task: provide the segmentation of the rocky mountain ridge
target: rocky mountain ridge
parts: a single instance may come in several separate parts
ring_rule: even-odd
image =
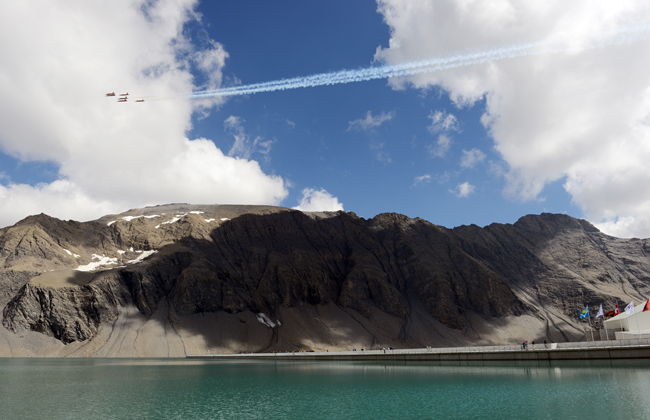
[[[513,225],[466,226],[450,229],[390,212],[367,220],[350,213],[307,213],[277,207],[173,204],[132,210],[85,223],[63,221],[44,215],[32,216],[0,231],[0,299],[3,326],[0,330],[0,356],[22,355],[125,356],[181,356],[187,353],[434,346],[515,343],[527,339],[562,341],[579,339],[584,330],[576,314],[585,304],[612,306],[616,302],[639,301],[650,294],[650,260],[646,252],[647,240],[614,238],[603,234],[588,222],[561,215],[524,216]]]

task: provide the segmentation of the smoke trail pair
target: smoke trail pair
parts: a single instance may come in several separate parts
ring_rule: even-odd
[[[515,46],[482,52],[442,57],[403,64],[374,67],[363,69],[341,71],[254,84],[206,91],[195,92],[188,97],[195,99],[218,96],[233,96],[300,88],[349,83],[394,77],[411,75],[421,73],[437,71],[507,58],[530,55],[539,43]]]
[[[427,73],[512,58],[534,55],[554,53],[565,53],[574,49],[564,44],[541,41],[537,42],[492,49],[477,52],[461,53],[408,63],[326,73],[303,77],[299,77],[268,82],[195,92],[181,97],[195,99],[222,96],[229,96],[248,95],[256,93],[357,82]],[[644,24],[621,29],[612,37],[606,41],[580,47],[581,51],[601,48],[612,45],[619,45],[647,39],[650,35],[650,25]]]

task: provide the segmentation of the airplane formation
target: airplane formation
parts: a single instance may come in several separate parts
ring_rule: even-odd
[[[127,102],[128,97],[129,93],[128,92],[126,93],[120,94],[118,99],[117,102]],[[112,93],[106,93],[105,97],[114,97],[116,96],[115,92],[110,92]],[[134,101],[137,102],[144,102],[144,99],[138,99]]]

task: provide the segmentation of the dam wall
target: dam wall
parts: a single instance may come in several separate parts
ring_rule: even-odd
[[[324,361],[421,361],[444,362],[521,361],[601,360],[650,359],[650,339],[632,339],[607,341],[537,344],[534,347],[530,344],[526,350],[520,345],[459,347],[445,348],[395,349],[310,352],[290,352],[223,354],[187,355],[187,358],[198,359],[231,359],[281,360]]]

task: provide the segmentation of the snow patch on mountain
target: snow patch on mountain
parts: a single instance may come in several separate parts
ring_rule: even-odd
[[[136,259],[128,261],[127,264],[134,264],[138,263],[142,261],[146,258],[158,252],[157,250],[150,250],[148,251],[136,251],[142,254],[136,258]]]
[[[259,322],[269,327],[269,328],[273,328],[276,327],[276,323],[273,322],[266,314],[262,313],[258,313],[256,317]],[[278,323],[279,325],[279,320]]]
[[[161,217],[161,215],[142,215],[138,216],[125,216],[120,219],[127,221],[131,221],[135,219],[142,218],[150,219],[152,218]],[[117,222],[117,220],[107,222],[107,226],[111,226],[113,224]]]
[[[162,217],[159,215],[142,215],[140,216],[125,216],[121,218],[124,220],[129,221],[140,218],[145,218],[149,219],[151,218]]]
[[[80,258],[80,255],[76,254],[74,254],[70,251],[66,249],[63,250],[70,255],[75,257],[76,258]]]
[[[79,266],[74,270],[81,271],[92,271],[100,267],[107,265],[117,264],[117,258],[106,257],[105,255],[100,256],[96,254],[92,254],[92,259],[97,261],[93,261],[88,264]]]
[[[170,224],[174,223],[178,221],[182,218],[186,216],[187,216],[188,213],[181,213],[183,214],[178,214],[174,216],[171,220],[164,222],[160,224],[155,227],[157,229],[161,226],[166,224]]]

